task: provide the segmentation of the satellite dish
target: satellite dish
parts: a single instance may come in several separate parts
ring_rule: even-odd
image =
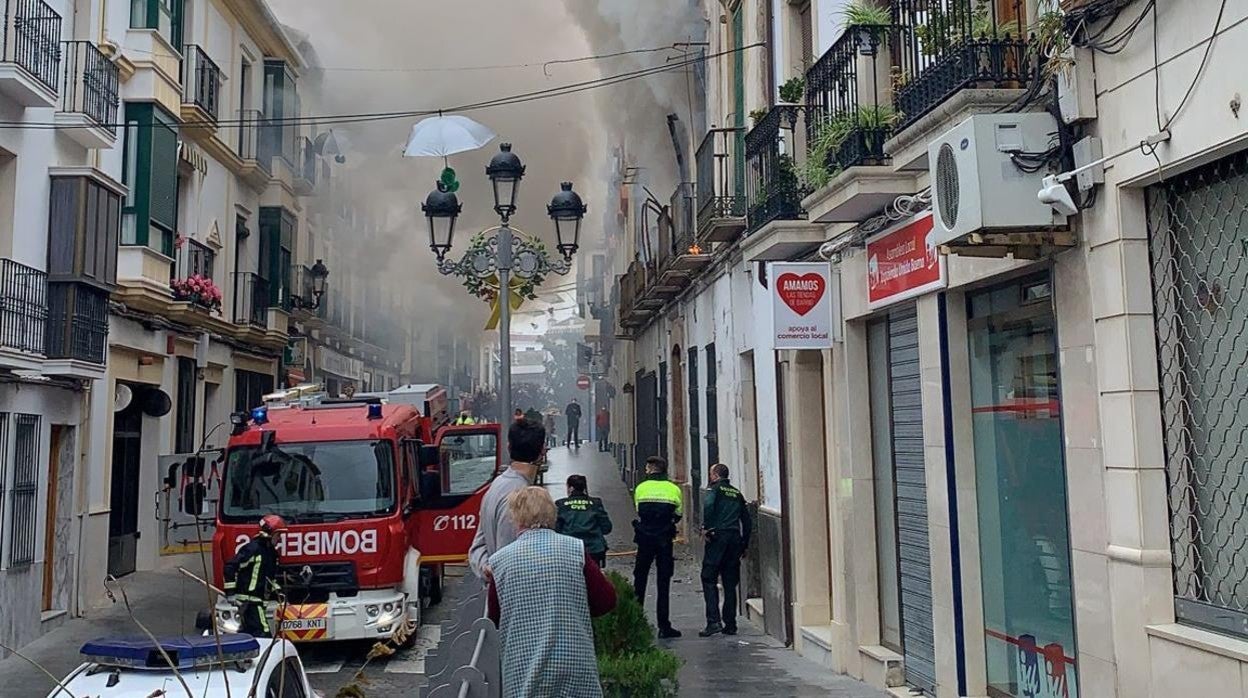
[[[133,398],[133,390],[127,385],[121,383],[117,383],[115,389],[114,412],[121,412],[131,405]]]

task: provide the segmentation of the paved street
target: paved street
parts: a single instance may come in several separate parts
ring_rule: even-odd
[[[702,625],[702,601],[696,565],[687,546],[678,548],[677,572],[673,582],[673,621],[686,636],[665,643],[686,661],[680,676],[682,696],[836,696],[842,698],[877,698],[884,695],[850,679],[832,674],[783,647],[742,618],[740,636],[703,639],[695,635]],[[632,576],[631,500],[612,460],[589,445],[577,450],[559,448],[551,452],[546,484],[555,497],[563,496],[563,483],[569,473],[584,473],[589,479],[592,494],[603,498],[616,528],[609,538],[612,551],[607,568]],[[471,593],[475,578],[449,580],[445,602],[429,611],[416,645],[389,658],[375,661],[366,669],[366,692],[379,696],[416,696],[426,681],[426,655],[451,641],[442,624],[450,620],[460,597]],[[196,610],[203,606],[202,590],[175,571],[139,573],[123,580],[139,620],[157,635],[193,633]],[[112,634],[140,633],[120,602],[92,613],[88,618],[72,620],[23,649],[24,653],[60,677],[79,664],[78,649],[89,639]],[[362,643],[305,646],[303,654],[313,685],[330,696],[354,681],[370,645]],[[30,686],[30,695],[41,695],[51,684],[41,672],[15,656],[0,662],[0,686]],[[646,603],[653,614],[653,593]],[[462,575],[465,570],[457,567],[452,573]]]

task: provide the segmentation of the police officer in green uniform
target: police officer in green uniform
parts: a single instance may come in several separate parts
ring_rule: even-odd
[[[607,544],[605,536],[612,531],[612,522],[600,498],[590,497],[587,490],[587,478],[583,475],[575,474],[568,477],[567,482],[568,497],[556,502],[558,515],[556,525],[556,532],[582,540],[586,551],[597,563],[601,569],[605,569]]]
[[[638,600],[644,604],[646,587],[651,565],[657,565],[657,587],[656,610],[660,638],[679,638],[682,634],[671,626],[669,615],[670,582],[674,571],[674,558],[673,543],[677,533],[676,525],[683,516],[682,494],[678,486],[668,480],[666,460],[652,456],[645,461],[646,479],[637,485],[634,495],[638,518],[633,523],[635,534],[634,539],[638,546],[634,572],[634,587]]]
[[[273,513],[262,517],[257,536],[239,549],[226,568],[225,593],[238,605],[241,622],[239,632],[257,637],[269,637],[273,634],[265,603],[269,599],[275,597],[280,588],[278,581],[279,557],[273,537],[287,528],[285,520]]]
[[[740,574],[740,560],[746,553],[752,528],[752,523],[745,500],[741,492],[729,483],[729,471],[726,465],[719,463],[710,467],[710,486],[703,505],[703,534],[706,542],[701,574],[706,609],[707,627],[698,635],[707,637],[720,633],[734,636],[737,632],[737,591]],[[722,614],[719,603],[717,583],[722,580],[724,595]]]

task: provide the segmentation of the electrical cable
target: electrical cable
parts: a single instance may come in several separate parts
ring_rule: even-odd
[[[579,93],[682,69],[689,65],[764,46],[764,41],[722,51],[715,54],[700,55],[681,61],[620,73],[613,75],[484,101],[437,109],[331,115],[315,115],[266,119],[259,123],[266,126],[287,125],[311,125],[318,126],[351,124],[402,119],[450,112],[459,113],[503,106],[509,106]],[[0,121],[0,129],[27,130],[60,130],[79,127],[51,122],[24,122]],[[220,128],[224,126],[244,126],[257,123],[255,119],[222,119],[213,121],[183,121],[175,125],[184,127],[203,126]],[[137,128],[168,127],[163,124],[147,123],[114,123],[97,125],[103,128]]]
[[[1227,4],[1227,0],[1222,0],[1218,14],[1211,34],[1205,45],[1205,51],[1200,64],[1187,90],[1179,104],[1172,113],[1160,131],[1167,131],[1186,105],[1207,66],[1213,45],[1219,32]],[[1159,68],[1155,70],[1156,81],[1160,81]],[[1154,41],[1156,41],[1156,32],[1154,32]]]

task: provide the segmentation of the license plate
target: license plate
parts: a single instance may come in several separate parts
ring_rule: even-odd
[[[287,631],[327,630],[327,619],[323,618],[302,618],[300,619],[289,619],[281,621],[281,631]]]

